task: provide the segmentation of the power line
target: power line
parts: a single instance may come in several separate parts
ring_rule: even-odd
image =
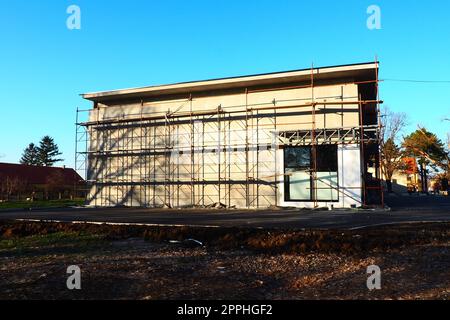
[[[386,78],[388,79],[383,79],[383,81],[404,82],[417,83],[449,83],[450,85],[450,80],[420,80],[404,79],[400,79]]]

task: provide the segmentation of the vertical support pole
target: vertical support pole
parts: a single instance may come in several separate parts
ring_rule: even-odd
[[[278,158],[277,154],[278,152],[278,144],[277,119],[276,101],[274,98],[274,138],[273,144],[274,152],[274,157],[275,169],[274,174],[275,202],[275,206],[278,206],[278,182],[279,184],[277,171],[278,169]],[[283,180],[284,178],[284,170],[283,172]]]
[[[191,191],[191,199],[192,207],[196,206],[195,195],[195,145],[195,131],[193,117],[193,103],[192,94],[189,94],[189,105],[190,111],[189,120],[191,132],[191,140],[190,138],[191,145],[190,149],[191,153],[191,175],[190,179]]]
[[[88,191],[90,192],[91,187],[94,185],[94,182],[91,183],[89,180],[91,180],[92,176],[89,169],[91,164],[91,154],[90,152],[92,148],[90,143],[93,143],[94,138],[96,142],[95,145],[97,146],[98,144],[98,133],[96,132],[94,137],[93,132],[92,125],[91,125],[84,127],[86,137],[84,142],[85,144],[84,149],[85,147],[86,154],[84,159],[84,163],[85,167],[84,172],[86,181],[85,188],[86,193],[85,197],[87,197]],[[95,206],[97,203],[97,197],[95,197]],[[96,152],[98,148],[99,147],[96,147]],[[94,191],[97,192],[97,189]]]
[[[148,207],[147,206],[146,194],[145,173],[146,172],[145,168],[147,160],[147,157],[143,149],[144,145],[143,141],[145,134],[144,135],[143,112],[143,100],[141,100],[140,111],[140,123],[139,121],[140,126],[139,149],[139,154],[143,156],[138,156],[139,168],[139,192],[140,206]]]
[[[179,133],[180,129],[180,123],[178,123],[176,127],[176,136],[177,138],[175,142],[176,142],[177,146],[177,150],[174,149],[173,152],[176,153],[176,168],[174,171],[176,170],[177,177],[176,181],[177,197],[176,195],[177,202],[177,206],[179,209],[180,205],[180,189],[182,185],[181,186],[180,175],[180,137]]]
[[[134,195],[136,191],[136,185],[133,184],[134,180],[134,171],[133,171],[135,163],[133,158],[134,152],[133,153],[134,147],[135,134],[134,131],[135,127],[133,125],[129,130],[131,134],[130,141],[128,141],[128,134],[127,137],[127,145],[124,151],[128,154],[127,159],[128,159],[127,164],[127,168],[129,172],[127,176],[125,181],[129,184],[130,192],[129,190],[130,196],[131,206],[133,206],[134,199]],[[131,166],[130,163],[130,157],[131,159]],[[130,152],[131,149],[131,154]]]
[[[378,146],[380,146],[380,142],[381,136],[380,137],[381,127],[381,117],[380,113],[379,96],[380,98],[379,89],[379,64],[378,57],[375,57],[375,75],[376,79],[375,83],[376,93],[376,105],[378,116]],[[382,174],[379,174],[380,178],[378,181],[379,181],[379,187],[381,199],[381,206],[384,207],[384,192],[382,182]],[[382,154],[380,148],[379,149],[379,170],[381,170],[382,160]]]
[[[205,206],[205,197],[206,199],[205,192],[205,130],[206,126],[205,121],[205,116],[203,116],[202,127],[202,205]]]
[[[361,94],[358,95],[359,107],[359,112],[360,120],[359,118],[360,126],[360,160],[361,176],[363,205],[364,207],[366,204],[366,186],[365,182],[366,176],[365,150],[364,127],[364,119],[363,114],[364,110],[364,106],[363,106]]]
[[[254,179],[254,181],[256,184],[256,207],[259,208],[259,161],[260,142],[259,141],[259,113],[260,112],[256,111],[256,179]]]
[[[248,209],[250,204],[249,201],[249,140],[248,129],[249,125],[248,124],[249,118],[248,97],[248,88],[246,88],[245,91],[245,112],[246,110],[245,119],[245,127],[246,131],[245,142],[245,149],[246,169],[246,184],[245,188],[246,200],[246,206]]]
[[[341,128],[345,127],[344,126],[344,104],[341,104]],[[344,88],[345,87],[341,86],[341,99],[343,103],[344,101]]]
[[[218,141],[217,145],[218,157],[218,202],[220,205],[221,201],[221,167],[222,169],[221,162],[221,125],[220,112],[221,106],[219,105],[217,109],[217,115],[218,135]]]
[[[153,179],[152,183],[153,187],[153,195],[152,193],[153,201],[153,207],[156,207],[156,190],[157,190],[156,186],[157,182],[156,171],[156,159],[157,155],[156,150],[156,144],[157,130],[157,126],[154,120],[153,123],[153,169]]]
[[[311,148],[313,164],[312,173],[313,185],[313,189],[314,207],[316,208],[318,207],[317,198],[317,158],[316,135],[316,105],[315,101],[314,80],[314,67],[312,63],[311,70],[311,88],[312,100],[311,98],[312,104],[312,124],[311,139],[312,141]]]
[[[79,109],[77,106],[76,112],[75,131],[76,129],[75,138],[75,171],[77,170],[78,154],[78,140],[79,122]],[[78,183],[74,182],[74,198],[76,198],[77,192],[77,184]],[[85,174],[85,179],[87,179],[86,176]]]
[[[228,146],[227,150],[228,158],[228,174],[227,178],[228,182],[228,206],[230,209],[231,205],[231,147],[231,123],[232,119],[230,113],[228,116]]]
[[[105,194],[104,196],[105,189],[103,184],[101,187],[100,196],[101,194],[100,201],[100,206],[104,206],[105,204]],[[109,169],[108,164],[108,157],[105,156],[104,160],[106,164],[105,168],[101,168],[102,174],[102,180],[104,180],[105,172],[106,171],[107,173]],[[96,114],[97,120],[97,125],[99,125],[100,113],[100,108],[98,105],[96,106],[97,110]],[[110,194],[111,190],[111,186],[108,186],[107,191],[108,189],[108,195],[109,199],[111,198]],[[96,187],[96,190],[99,186],[98,185],[98,179],[97,177],[94,183]],[[110,141],[112,134],[110,133],[107,138],[108,142],[110,142]],[[98,144],[98,139],[97,141],[97,146],[95,151],[99,151]],[[96,199],[95,204],[97,207],[97,201]],[[108,146],[112,145],[109,143]],[[89,129],[92,130],[92,128]]]
[[[168,136],[168,123],[167,114],[165,115],[164,130],[164,179],[164,206],[168,206],[167,197],[167,190],[168,168],[168,160],[167,156],[168,148],[168,140],[167,142]]]
[[[229,209],[230,205],[229,198],[230,192],[229,194],[227,185],[228,186],[230,185],[230,181],[227,174],[229,162],[230,162],[228,151],[229,146],[228,146],[230,142],[227,139],[228,134],[227,133],[227,123],[229,126],[229,119],[223,111],[222,119],[223,121],[223,139],[222,143],[223,147],[222,146],[223,156],[223,180],[225,184],[223,188],[224,189],[223,194],[223,202]]]
[[[116,201],[115,205],[117,206],[118,205],[119,197],[119,188],[120,186],[119,175],[124,173],[124,160],[122,156],[120,156],[120,147],[121,143],[120,131],[120,127],[117,127],[117,148],[118,158],[121,164],[120,166],[121,171],[118,172],[120,173],[116,173]]]

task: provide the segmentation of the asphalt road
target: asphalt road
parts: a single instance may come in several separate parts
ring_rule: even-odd
[[[200,209],[151,209],[129,208],[104,208],[100,209],[88,208],[77,208],[27,211],[0,212],[0,220],[21,219],[58,221],[71,222],[122,223],[160,225],[180,225],[222,227],[290,228],[348,229],[390,224],[422,222],[450,221],[450,199],[434,201],[418,199],[400,200],[396,206],[393,201],[392,211],[313,211],[293,209],[285,210],[236,210]]]

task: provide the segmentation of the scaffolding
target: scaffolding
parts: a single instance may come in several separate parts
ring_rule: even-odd
[[[379,170],[380,158],[379,154],[380,124],[378,81],[378,71],[374,80],[354,83],[360,85],[373,85],[375,99],[364,100],[360,93],[357,97],[335,96],[316,98],[315,93],[314,67],[311,66],[310,84],[275,89],[280,90],[311,88],[311,98],[275,99],[261,103],[249,104],[248,97],[251,93],[271,90],[245,88],[245,104],[225,107],[221,105],[200,111],[193,111],[194,98],[191,93],[174,111],[145,113],[143,100],[138,114],[122,114],[109,118],[101,117],[99,105],[92,110],[77,110],[75,164],[76,170],[85,175],[90,193],[90,203],[97,206],[122,205],[149,207],[204,207],[214,205],[231,207],[240,199],[244,199],[243,207],[256,208],[278,205],[279,187],[286,174],[276,174],[280,161],[277,151],[287,146],[311,146],[314,166],[310,172],[316,194],[318,182],[326,183],[317,176],[317,146],[327,144],[339,145],[356,144],[360,146],[362,191],[361,207],[370,203],[368,194],[379,193],[379,205],[383,205],[383,191]],[[346,105],[357,105],[359,109],[359,126],[326,128],[326,109],[333,106],[342,108]],[[288,125],[299,125],[285,120],[294,115],[304,114],[306,109],[312,119],[300,125],[311,125],[309,129],[282,129]],[[364,116],[367,105],[374,107],[378,118],[376,123],[366,123]],[[368,155],[374,158],[376,178],[367,182],[368,170]],[[323,114],[323,129],[317,125],[317,113]],[[346,196],[350,196],[338,186],[330,186]],[[88,115],[85,121],[81,120],[81,112]],[[315,195],[314,207],[320,206]],[[190,111],[182,111],[187,105]],[[330,99],[339,99],[339,101],[326,101]]]

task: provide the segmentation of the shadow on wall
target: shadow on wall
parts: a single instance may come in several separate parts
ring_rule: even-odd
[[[222,194],[229,202],[236,197],[245,199],[245,187],[246,181],[238,178],[230,181],[218,180],[219,168],[218,163],[210,164],[206,163],[216,157],[217,147],[201,149],[201,143],[194,151],[195,158],[204,157],[204,162],[210,171],[204,179],[191,180],[191,170],[190,156],[188,163],[176,163],[168,161],[173,151],[186,145],[186,135],[168,135],[162,123],[144,123],[142,127],[128,124],[98,126],[92,129],[92,134],[87,177],[92,187],[86,203],[101,206],[120,206],[159,207],[163,206],[178,207],[190,199],[190,206],[202,202],[205,206],[219,202],[219,184],[228,190]],[[251,180],[250,185],[257,185],[261,188],[274,188],[274,182],[260,179]],[[173,130],[180,129],[182,125],[190,125],[185,120],[173,124]],[[200,187],[205,190],[192,201],[193,187],[197,195]],[[257,152],[261,150],[255,146],[248,148],[249,152]],[[233,152],[239,152],[244,153],[246,149],[233,148]],[[203,124],[218,122],[207,118]],[[235,162],[236,166],[245,166],[245,162]],[[261,192],[261,199],[275,196],[269,196]],[[196,173],[205,177],[205,173],[200,171]],[[223,165],[221,170],[231,170]],[[181,155],[186,155],[185,149]],[[258,164],[264,167],[265,163]],[[212,139],[212,144],[217,143]],[[170,177],[166,181],[166,175]],[[266,198],[265,202],[270,203]]]

